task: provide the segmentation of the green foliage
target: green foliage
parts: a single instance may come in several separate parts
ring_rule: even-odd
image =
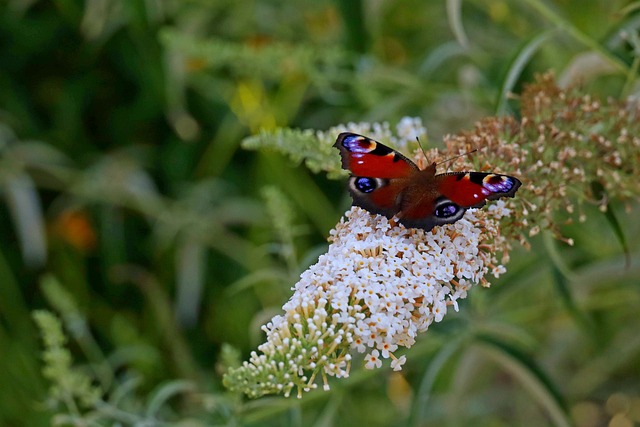
[[[638,2],[625,0],[491,2],[308,2],[67,0],[55,2],[11,0],[0,3],[0,215],[0,385],[0,426],[89,425],[503,425],[603,425],[611,421],[637,423],[640,344],[636,335],[640,319],[637,195],[629,183],[637,181],[637,166],[625,163],[626,185],[617,185],[615,167],[604,158],[607,216],[588,199],[580,206],[587,222],[558,224],[562,235],[576,242],[572,249],[545,236],[530,238],[531,250],[513,249],[508,273],[489,290],[477,289],[456,317],[432,328],[414,348],[404,375],[360,370],[356,359],[350,380],[310,394],[302,401],[265,399],[247,403],[222,389],[222,366],[234,366],[263,340],[258,327],[279,312],[299,274],[325,250],[327,233],[348,204],[343,186],[325,178],[343,175],[332,141],[341,122],[396,123],[404,116],[421,117],[429,131],[429,141],[439,146],[442,136],[473,128],[475,121],[495,113],[521,115],[518,92],[538,74],[552,68],[561,86],[577,85],[579,93],[620,101],[638,96]],[[560,123],[570,132],[572,120]]]
[[[339,157],[332,145],[334,141],[319,140],[312,130],[278,129],[273,132],[264,132],[244,139],[242,145],[244,149],[262,149],[273,150],[286,155],[296,164],[304,161],[305,166],[315,173],[323,172],[327,172],[330,177],[340,176],[344,176],[345,172],[341,169]]]
[[[261,44],[258,39],[255,46],[239,42],[232,42],[222,39],[217,40],[213,39],[200,40],[194,37],[174,29],[167,28],[160,35],[160,39],[166,46],[169,51],[179,52],[191,66],[193,71],[203,71],[218,72],[223,70],[239,78],[252,78],[273,81],[279,81],[304,77],[316,83],[325,82],[346,59],[348,52],[339,48],[322,48],[314,45],[290,44],[275,42]]]
[[[152,391],[140,392],[144,381],[133,372],[118,372],[117,357],[107,359],[102,356],[98,348],[87,348],[87,342],[96,343],[89,332],[83,329],[83,334],[78,334],[77,324],[86,324],[86,319],[74,309],[74,302],[61,285],[53,277],[48,277],[43,285],[53,304],[59,309],[70,309],[65,312],[67,328],[75,338],[76,343],[83,349],[88,361],[87,366],[78,365],[68,347],[69,343],[61,322],[53,313],[45,310],[37,310],[33,312],[33,318],[39,328],[43,343],[42,362],[42,374],[51,384],[46,405],[53,414],[52,422],[57,425],[73,425],[77,426],[94,425],[160,425],[169,424],[171,419],[175,417],[169,407],[169,401],[192,394],[196,389],[194,382],[182,380],[171,380],[158,384]],[[228,349],[226,358],[229,362],[233,357]],[[205,425],[199,423],[191,425]]]
[[[50,398],[59,404],[66,405],[69,412],[76,412],[81,408],[86,408],[95,405],[102,394],[101,390],[91,384],[91,377],[77,370],[72,370],[72,356],[70,352],[65,346],[67,339],[63,332],[61,323],[52,313],[45,311],[35,311],[33,316],[41,331],[44,344],[43,356],[43,376],[51,382]]]

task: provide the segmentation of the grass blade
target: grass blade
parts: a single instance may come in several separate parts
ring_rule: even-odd
[[[571,427],[571,422],[563,398],[555,386],[542,370],[537,366],[533,360],[516,348],[503,341],[487,335],[478,335],[478,342],[485,353],[499,365],[512,374],[529,392],[532,396],[547,412],[554,424],[559,427]]]
[[[523,45],[509,65],[505,78],[503,79],[496,107],[496,115],[502,115],[507,113],[508,106],[507,102],[509,93],[511,93],[522,72],[543,43],[544,43],[554,35],[557,34],[557,30],[548,30],[538,35]]]

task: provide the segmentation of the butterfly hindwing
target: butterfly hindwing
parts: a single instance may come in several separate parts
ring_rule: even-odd
[[[470,172],[453,172],[433,176],[434,185],[424,186],[422,190],[425,197],[419,198],[417,202],[411,204],[402,210],[402,217],[400,222],[407,227],[420,228],[429,230],[438,225],[454,223],[460,219],[468,208],[483,206],[487,200],[497,199],[503,197],[513,197],[521,184],[519,180],[511,176],[490,173]]]

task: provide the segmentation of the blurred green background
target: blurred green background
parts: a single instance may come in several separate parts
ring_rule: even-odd
[[[222,362],[235,356],[223,343],[234,346],[243,360],[264,338],[259,326],[279,312],[297,278],[325,250],[327,234],[350,203],[342,183],[328,180],[274,153],[242,151],[242,138],[278,127],[322,129],[351,121],[397,123],[402,116],[420,117],[430,132],[429,144],[438,144],[443,135],[470,128],[479,117],[519,113],[515,93],[537,73],[552,69],[562,84],[577,84],[602,97],[638,96],[639,2],[602,0],[339,1],[163,0],[6,0],[0,3],[0,237],[0,426],[81,425],[359,425],[382,426],[640,425],[640,304],[637,205],[615,206],[621,228],[630,243],[630,265],[607,220],[593,208],[586,223],[562,230],[577,243],[572,249],[543,235],[532,239],[533,250],[515,250],[506,274],[489,289],[475,289],[460,310],[422,336],[403,372],[353,370],[351,379],[331,381],[332,392],[317,391],[298,399],[268,398],[248,403],[227,394],[221,385]],[[107,375],[104,399],[120,410],[77,407],[47,398],[51,384],[42,377],[41,339],[29,312],[43,308],[57,312],[64,321],[77,370]]]

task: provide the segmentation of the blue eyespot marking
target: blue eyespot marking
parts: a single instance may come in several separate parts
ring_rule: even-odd
[[[364,193],[369,193],[373,191],[378,187],[377,182],[374,178],[362,177],[355,178],[354,186],[360,191]]]
[[[438,206],[435,210],[435,216],[439,218],[448,218],[454,216],[455,216],[458,211],[458,206],[453,203],[449,202],[450,203],[444,203]]]
[[[371,151],[373,145],[371,141],[359,135],[349,135],[343,138],[342,144],[346,149],[353,153],[367,153]]]
[[[492,175],[488,175],[484,180],[483,187],[492,192],[493,193],[507,193],[515,186],[515,182],[512,178],[505,176]]]

